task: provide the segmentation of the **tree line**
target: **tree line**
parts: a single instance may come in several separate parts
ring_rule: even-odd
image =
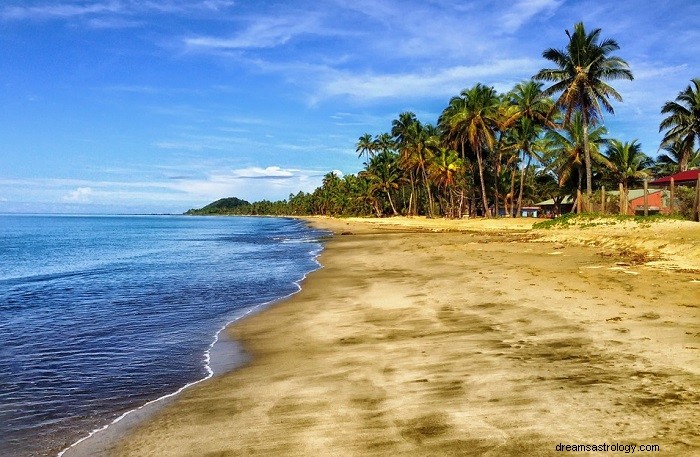
[[[613,102],[622,102],[622,97],[611,84],[618,80],[633,80],[633,74],[625,60],[613,53],[620,48],[615,39],[601,38],[600,28],[587,33],[583,23],[576,23],[572,31],[566,31],[568,42],[563,49],[549,48],[541,55],[553,65],[541,70],[529,80],[521,82],[506,93],[499,93],[492,87],[478,83],[450,99],[435,124],[423,123],[411,112],[400,113],[392,122],[390,132],[365,133],[357,140],[356,151],[364,166],[360,173],[341,176],[331,172],[324,176],[321,186],[311,193],[300,192],[278,202],[260,201],[218,211],[234,214],[365,216],[418,215],[445,217],[519,215],[523,207],[548,198],[560,203],[567,195],[572,197],[579,212],[591,210],[592,193],[604,186],[611,189],[622,185],[625,192],[645,179],[700,167],[700,124],[700,78],[692,79],[690,85],[660,108],[664,117],[658,130],[664,134],[660,147],[663,151],[655,160],[643,152],[638,140],[625,141],[607,137],[603,113],[614,114]]]

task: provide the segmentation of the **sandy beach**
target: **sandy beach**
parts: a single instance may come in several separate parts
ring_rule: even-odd
[[[112,451],[113,456],[147,456],[326,455],[341,456],[560,455],[556,445],[637,445],[659,445],[658,455],[700,455],[700,224],[670,222],[648,227],[641,225],[596,226],[545,231],[531,231],[533,220],[459,221],[412,219],[341,220],[316,218],[309,223],[335,232],[318,260],[324,267],[308,276],[297,295],[229,328],[231,336],[241,343],[251,358],[246,366],[192,387],[123,439]]]

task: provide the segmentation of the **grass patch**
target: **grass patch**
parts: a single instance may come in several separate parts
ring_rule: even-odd
[[[582,228],[587,228],[599,226],[608,226],[615,225],[626,222],[634,222],[643,227],[647,227],[654,223],[668,221],[684,220],[680,215],[664,215],[658,214],[646,216],[612,215],[606,215],[598,213],[589,213],[577,214],[571,213],[563,216],[535,223],[533,229],[555,229],[571,227]]]

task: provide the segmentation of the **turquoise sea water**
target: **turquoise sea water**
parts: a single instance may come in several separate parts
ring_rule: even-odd
[[[0,215],[0,456],[54,455],[91,431],[108,424],[121,414],[210,374],[206,359],[217,330],[252,308],[298,291],[298,281],[318,266],[315,259],[321,248],[318,239],[322,235],[299,221],[279,218],[220,218],[161,216],[28,216]]]

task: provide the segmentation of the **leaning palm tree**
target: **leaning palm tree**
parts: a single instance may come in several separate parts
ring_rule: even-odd
[[[583,148],[586,178],[586,193],[589,200],[592,192],[592,175],[591,152],[589,148],[589,125],[598,123],[602,118],[602,108],[614,115],[614,110],[609,100],[611,98],[622,101],[620,94],[604,81],[623,79],[632,80],[633,76],[626,61],[610,54],[619,49],[618,43],[612,39],[600,40],[601,29],[594,29],[591,33],[587,33],[582,22],[575,24],[573,33],[565,31],[570,41],[564,50],[551,48],[543,51],[543,57],[555,63],[557,68],[541,69],[533,78],[537,80],[552,81],[553,85],[543,91],[545,96],[560,94],[555,104],[565,112],[564,125],[568,125],[574,112],[580,113],[583,121]]]
[[[604,154],[609,162],[606,172],[610,177],[623,186],[623,190],[626,196],[628,191],[629,185],[640,181],[651,176],[648,170],[653,164],[653,160],[641,151],[641,144],[636,139],[631,142],[624,142],[614,139],[609,139],[607,145],[607,149]]]
[[[450,136],[462,138],[462,144],[467,146],[475,155],[477,159],[483,206],[487,217],[491,216],[486,190],[486,186],[484,178],[484,152],[494,150],[495,138],[495,133],[498,128],[499,122],[498,118],[500,99],[495,89],[479,83],[469,89],[463,90],[459,97],[453,97],[448,106],[441,115],[439,122],[442,126],[443,131],[452,132]]]
[[[680,171],[687,171],[690,157],[694,149],[695,139],[700,143],[700,78],[691,79],[692,85],[688,85],[684,90],[679,93],[674,101],[665,102],[660,113],[669,115],[661,121],[659,131],[667,130],[661,144],[662,148],[673,143],[679,143],[681,155],[678,160]]]

